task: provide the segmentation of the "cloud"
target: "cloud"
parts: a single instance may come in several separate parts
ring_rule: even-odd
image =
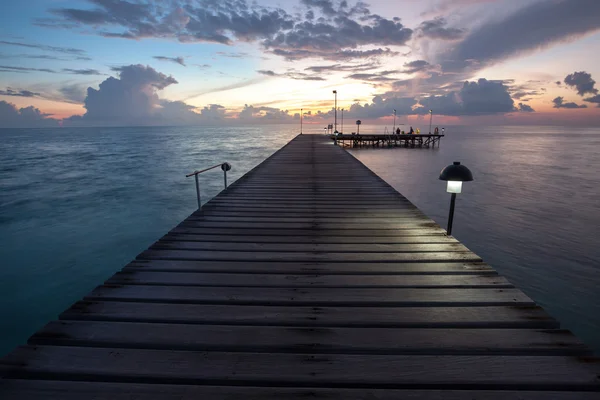
[[[161,121],[168,116],[161,111],[166,107],[173,114],[177,108],[179,118],[182,113],[181,104],[168,104],[163,100],[159,99],[157,92],[177,82],[174,78],[159,72],[148,66],[137,64],[112,68],[119,73],[119,78],[109,77],[99,85],[99,89],[88,88],[84,104],[87,112],[79,119],[75,119],[71,121],[98,124],[120,124],[127,125],[141,123],[145,125]]]
[[[20,42],[16,42],[0,40],[0,44],[6,45],[23,47],[37,49],[45,51],[61,53],[80,56],[85,56],[85,51],[77,48],[61,47],[45,45]]]
[[[39,72],[56,73],[56,71],[50,69],[42,68],[36,68],[22,67],[10,66],[0,65],[0,69],[1,69],[5,72],[17,72],[24,73],[35,72]]]
[[[317,73],[336,72],[358,72],[369,71],[377,68],[381,65],[377,62],[371,61],[371,62],[359,64],[340,64],[322,65],[312,66],[305,68],[305,71],[309,71]]]
[[[64,28],[85,26],[89,31],[102,36],[132,39],[156,38],[177,40],[181,42],[208,42],[229,45],[239,42],[257,42],[272,53],[290,59],[315,57],[333,60],[388,55],[394,53],[383,48],[391,46],[404,46],[412,37],[412,30],[404,26],[397,17],[389,19],[371,12],[367,5],[359,0],[352,8],[346,1],[316,0],[302,0],[302,5],[308,9],[306,13],[293,16],[281,8],[265,6],[243,0],[198,0],[194,2],[183,0],[173,0],[159,7],[152,3],[134,3],[122,0],[89,0],[95,6],[90,9],[68,8],[54,8],[49,11],[54,17],[39,21],[49,27],[54,23],[57,28]],[[322,16],[317,18],[314,13]]]
[[[93,60],[89,57],[85,56],[76,56],[68,58],[66,57],[58,57],[53,55],[41,54],[37,55],[33,54],[9,54],[11,55],[4,54],[0,54],[0,58],[25,59],[40,59],[45,60],[68,61],[86,61]]]
[[[600,95],[597,95],[592,97],[586,98],[584,98],[584,101],[592,103],[594,103],[598,104],[598,107],[600,107]]]
[[[444,70],[463,70],[468,68],[467,60],[473,60],[480,67],[520,54],[534,51],[548,46],[555,43],[570,41],[580,36],[600,30],[600,1],[594,0],[554,0],[552,1],[538,1],[521,8],[501,20],[490,20],[471,31],[464,39],[449,50],[438,55]]]
[[[348,79],[361,80],[371,82],[386,82],[398,80],[397,79],[389,76],[398,73],[398,71],[392,70],[388,70],[386,71],[382,71],[370,73],[358,73],[352,74],[346,77]]]
[[[292,121],[294,117],[290,115],[288,111],[281,110],[277,108],[262,106],[257,107],[250,105],[246,104],[240,113],[239,112],[238,118],[241,122],[248,121],[273,122],[287,122]]]
[[[577,92],[580,96],[584,96],[586,94],[598,94],[598,90],[595,87],[596,82],[592,79],[591,74],[582,71],[580,72],[575,72],[565,77],[564,82],[567,86],[574,87],[576,88]]]
[[[186,66],[185,61],[183,57],[173,57],[159,56],[155,56],[152,58],[162,61],[167,61],[179,64],[179,65]]]
[[[217,93],[232,90],[249,86],[259,83],[263,82],[266,78],[261,77],[259,78],[255,78],[242,81],[228,85],[209,89],[190,95],[184,100],[189,100],[196,97],[208,94]]]
[[[417,29],[419,37],[424,37],[432,39],[445,40],[456,40],[461,39],[465,34],[465,29],[453,28],[447,27],[447,22],[445,18],[441,17],[438,17],[432,20],[427,20],[422,22]]]
[[[5,89],[7,90],[0,90],[0,95],[3,96],[27,97],[33,97],[40,96],[40,93],[33,92],[28,90],[14,90],[10,88]]]
[[[214,54],[222,57],[235,58],[246,58],[251,57],[251,55],[247,53],[243,52],[227,52],[219,51]]]
[[[523,112],[535,112],[535,111],[532,107],[528,105],[523,103],[519,103],[518,107],[518,111]]]
[[[38,109],[32,106],[18,109],[14,104],[4,101],[0,101],[0,120],[3,128],[22,128],[45,127],[59,126],[57,120],[49,118],[50,114],[44,114]]]
[[[573,102],[565,103],[564,102],[564,98],[562,97],[556,97],[553,101],[554,104],[553,107],[558,109],[561,108],[572,109],[576,109],[587,108],[587,105],[579,105]]]
[[[78,75],[105,75],[95,69],[73,69],[65,68],[67,69],[62,69],[62,73],[66,73]]]
[[[427,61],[423,60],[416,60],[414,61],[408,62],[404,64],[405,69],[402,72],[407,74],[411,74],[417,72],[424,71],[429,69],[432,67]]]
[[[293,70],[283,73],[276,73],[271,70],[258,70],[257,72],[262,75],[270,77],[284,77],[296,80],[317,81],[323,81],[326,80],[322,77],[317,75],[304,73]]]
[[[79,83],[73,84],[66,84],[60,87],[58,90],[62,98],[61,100],[71,103],[81,104],[84,103],[87,94],[87,90],[86,86]]]

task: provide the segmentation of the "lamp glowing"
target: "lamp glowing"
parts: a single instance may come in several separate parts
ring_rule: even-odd
[[[441,171],[439,178],[441,180],[447,181],[447,192],[451,194],[451,201],[448,222],[447,235],[450,236],[452,232],[453,218],[456,198],[456,194],[460,194],[462,191],[462,182],[473,181],[473,177],[471,171],[465,166],[460,164],[460,162],[454,162],[453,164],[446,167]]]
[[[460,194],[462,190],[462,181],[448,181],[447,184],[447,192],[450,193]]]

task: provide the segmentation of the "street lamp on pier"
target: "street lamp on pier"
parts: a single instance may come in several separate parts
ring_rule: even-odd
[[[430,122],[429,133],[431,136],[432,130],[432,120],[433,112],[430,108],[429,112],[430,116]]]
[[[333,90],[333,93],[335,97],[334,106],[334,125],[335,129],[334,133],[337,133],[337,90]]]

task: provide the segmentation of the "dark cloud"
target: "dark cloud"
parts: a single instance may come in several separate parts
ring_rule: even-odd
[[[258,70],[257,72],[263,75],[268,76],[274,77],[279,75],[274,72],[275,71],[269,70]]]
[[[562,84],[562,82],[561,81],[557,81],[555,82],[557,86],[561,86]]]
[[[367,62],[369,63],[355,64],[341,64],[323,65],[313,66],[305,68],[305,71],[309,71],[317,73],[336,72],[358,72],[369,71],[377,68],[381,65],[377,62]]]
[[[186,66],[184,58],[179,56],[179,57],[156,56],[153,57],[153,58],[161,61],[165,61],[172,62],[178,64],[182,66]]]
[[[535,112],[535,111],[532,107],[528,105],[523,103],[519,103],[518,107],[518,111],[523,112]]]
[[[270,77],[284,77],[296,80],[317,81],[322,81],[326,80],[322,77],[314,74],[308,74],[300,72],[294,70],[288,71],[284,73],[277,73],[271,70],[258,70],[257,72],[262,75]]]
[[[464,70],[474,65],[467,65],[467,60],[474,60],[479,67],[520,54],[533,51],[554,43],[568,41],[580,36],[600,30],[600,1],[594,0],[554,0],[552,1],[538,1],[525,6],[499,21],[489,21],[472,30],[465,39],[444,54],[440,55],[442,65],[444,70]]]
[[[62,69],[62,72],[77,75],[105,75],[95,69],[73,69],[65,68],[67,69]]]
[[[40,96],[40,93],[33,92],[28,90],[14,90],[10,88],[5,89],[7,90],[0,90],[0,95],[3,96],[27,97],[33,97]]]
[[[58,57],[53,55],[39,54],[41,55],[29,54],[12,54],[8,55],[3,53],[0,58],[27,59],[55,60],[58,61],[86,61],[93,60],[89,57],[79,56],[67,58],[68,57]]]
[[[0,69],[1,69],[5,72],[19,72],[23,73],[34,72],[39,72],[56,73],[56,71],[50,69],[42,68],[36,68],[22,67],[10,66],[0,65]]]
[[[243,52],[225,52],[219,51],[221,52],[216,52],[215,54],[222,57],[235,58],[246,58],[251,57],[251,55],[247,53]]]
[[[14,104],[4,101],[0,101],[0,120],[3,128],[20,128],[43,127],[59,126],[56,120],[51,118],[49,114],[44,114],[38,109],[32,106],[18,109]]]
[[[67,54],[74,55],[85,56],[85,51],[80,49],[64,47],[51,46],[47,45],[35,44],[20,42],[16,42],[0,40],[0,44],[6,45],[23,47],[37,49],[45,51],[62,53]]]
[[[540,93],[536,91],[516,91],[518,92],[513,92],[511,95],[514,99],[521,100],[526,97],[535,96],[539,95]]]
[[[420,37],[424,37],[433,39],[444,40],[457,40],[462,38],[465,34],[465,30],[457,28],[447,27],[447,21],[442,17],[437,17],[436,19],[423,21],[419,26],[417,30]]]
[[[274,54],[283,57],[289,61],[295,61],[307,58],[320,58],[331,61],[349,61],[355,59],[370,59],[385,56],[394,56],[400,54],[387,48],[385,49],[379,48],[378,49],[364,50],[343,50],[331,52],[323,52],[308,50],[287,50],[277,49],[270,51]]]
[[[87,93],[87,89],[85,85],[78,83],[73,84],[66,84],[60,87],[58,90],[62,98],[61,100],[71,103],[81,104],[84,103]]]
[[[382,71],[370,73],[358,73],[352,74],[346,77],[348,79],[360,80],[364,81],[373,82],[388,82],[398,80],[388,75],[398,74],[398,71],[392,70],[388,70],[386,71]]]
[[[584,101],[592,103],[594,103],[598,104],[598,107],[600,107],[600,95],[597,95],[592,97],[586,98],[584,98]]]
[[[580,72],[576,72],[565,77],[564,82],[567,86],[574,87],[577,91],[580,96],[584,96],[586,94],[598,94],[598,91],[595,87],[596,82],[592,79],[591,74],[582,71]]]
[[[51,9],[56,25],[64,28],[65,24],[84,25],[91,31],[103,36],[136,39],[150,38],[173,39],[183,42],[211,42],[230,45],[236,41],[261,43],[263,47],[272,53],[291,59],[318,57],[332,60],[389,55],[390,50],[372,49],[373,47],[406,45],[412,35],[412,30],[404,27],[399,18],[388,19],[371,12],[366,4],[359,1],[351,8],[346,1],[336,2],[329,0],[302,0],[304,6],[310,9],[303,15],[293,16],[280,8],[268,7],[242,0],[198,0],[194,2],[183,0],[174,0],[159,6],[151,2],[129,2],[122,0],[88,0],[95,6],[91,9],[65,8]],[[52,25],[52,20],[44,19],[45,26]],[[315,12],[325,17],[315,18]]]
[[[322,13],[328,16],[333,16],[338,13],[334,7],[333,1],[329,0],[301,0],[301,3],[309,7],[314,7],[318,9]]]
[[[572,109],[576,109],[587,108],[587,105],[579,105],[573,102],[565,103],[564,102],[564,98],[562,97],[556,97],[553,101],[554,104],[553,107],[558,109],[561,108]]]
[[[416,60],[414,61],[405,63],[403,73],[410,74],[418,72],[427,70],[431,68],[431,66],[427,61],[423,60]]]

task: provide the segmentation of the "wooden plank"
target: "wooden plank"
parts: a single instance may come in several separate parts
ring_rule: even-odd
[[[162,272],[126,269],[113,275],[106,283],[111,284],[129,284],[199,286],[280,287],[352,287],[375,288],[381,287],[416,288],[513,288],[512,284],[503,277],[491,274],[479,275],[342,275],[315,274],[313,275],[259,274],[173,272]]]
[[[120,285],[103,285],[93,290],[85,299],[90,300],[108,300],[131,301],[165,302],[186,304],[224,304],[265,305],[350,306],[473,306],[534,305],[533,301],[517,289],[390,289],[386,288],[374,289],[352,288],[255,288],[237,287],[233,288],[217,287]]]
[[[319,239],[323,237],[333,236],[342,237],[384,237],[393,238],[403,236],[419,236],[435,234],[446,234],[445,230],[437,226],[417,228],[410,228],[391,230],[387,229],[381,230],[360,230],[330,229],[326,230],[291,229],[254,229],[250,232],[248,229],[228,228],[220,228],[192,225],[192,226],[182,223],[170,232],[183,233],[217,235],[248,235],[253,237],[258,236],[289,236],[293,237],[302,236],[306,236]]]
[[[581,357],[549,356],[493,356],[335,355],[204,352],[134,349],[49,346],[27,346],[18,348],[3,359],[0,368],[6,378],[32,377],[40,379],[59,375],[72,380],[105,380],[143,383],[214,384],[251,384],[261,386],[281,386],[401,388],[421,389],[463,389],[467,387],[483,389],[576,390],[600,391],[600,360]]]
[[[429,218],[421,215],[413,215],[390,217],[383,219],[380,221],[375,221],[371,218],[364,218],[351,216],[334,218],[313,216],[307,217],[298,216],[290,217],[274,215],[264,216],[266,215],[254,216],[224,216],[206,214],[202,215],[194,215],[188,218],[187,221],[233,222],[239,222],[258,223],[267,222],[290,223],[317,223],[322,224],[326,223],[339,224],[352,224],[371,225],[375,223],[379,225],[390,225],[401,224],[425,221],[429,222],[433,221]]]
[[[81,400],[85,399],[102,400],[138,400],[142,399],[155,400],[266,400],[304,400],[310,398],[336,400],[396,400],[400,399],[413,400],[502,400],[509,399],[532,400],[598,400],[598,394],[591,392],[526,391],[452,390],[409,390],[322,388],[252,387],[236,386],[207,386],[92,382],[56,381],[6,379],[0,381],[0,392],[3,400]]]
[[[389,355],[395,354],[436,355],[488,355],[492,354],[511,355],[590,355],[591,351],[569,332],[564,330],[507,329],[429,329],[395,328],[340,328],[243,326],[85,321],[56,321],[48,324],[29,339],[29,344],[68,346],[176,350],[199,351],[253,352],[276,353]]]
[[[355,230],[366,231],[373,230],[375,231],[388,230],[440,227],[431,220],[411,220],[401,223],[382,223],[360,224],[337,222],[308,222],[304,223],[284,222],[237,222],[233,221],[229,222],[197,221],[191,219],[187,219],[179,225],[181,226],[203,228],[233,228],[243,230],[266,229],[305,229],[314,230],[318,229],[323,230]]]
[[[478,262],[482,259],[470,252],[462,252],[458,249],[451,252],[437,252],[433,251],[427,252],[395,253],[317,253],[272,252],[216,251],[195,251],[183,250],[149,249],[138,255],[138,259],[186,260],[231,261],[242,261],[251,260],[256,261],[324,262],[413,262],[417,261],[424,262],[446,262],[451,261]]]
[[[436,252],[468,252],[469,249],[457,241],[446,241],[441,243],[429,242],[425,240],[420,243],[390,244],[332,244],[310,243],[280,243],[276,244],[264,243],[209,242],[202,242],[178,240],[161,241],[154,243],[151,249],[181,250],[211,252],[211,251],[244,252],[306,253],[313,252],[333,254],[334,253],[360,253],[364,259],[369,259],[372,253],[413,253]]]
[[[135,260],[126,266],[126,269],[142,269],[150,271],[192,272],[239,273],[304,274],[346,274],[355,275],[359,274],[374,275],[378,274],[391,275],[398,274],[402,275],[409,274],[493,274],[497,273],[487,264],[476,262],[451,262],[417,263],[413,262],[401,263],[330,263],[308,262],[260,262],[238,261],[205,261],[183,260]]]
[[[381,237],[361,237],[327,236],[323,237],[309,236],[278,236],[274,235],[270,236],[262,235],[229,235],[189,234],[187,230],[176,228],[168,234],[162,237],[160,241],[186,241],[208,243],[214,242],[243,243],[283,243],[328,244],[380,244],[378,245],[393,244],[424,243],[455,243],[457,239],[440,234],[413,236]]]
[[[420,329],[433,328],[536,329],[558,329],[560,324],[537,306],[441,307],[422,308],[416,307],[329,307],[226,305],[147,303],[108,301],[80,301],[61,314],[60,320],[83,320],[198,324],[265,326],[335,327],[387,327]]]

